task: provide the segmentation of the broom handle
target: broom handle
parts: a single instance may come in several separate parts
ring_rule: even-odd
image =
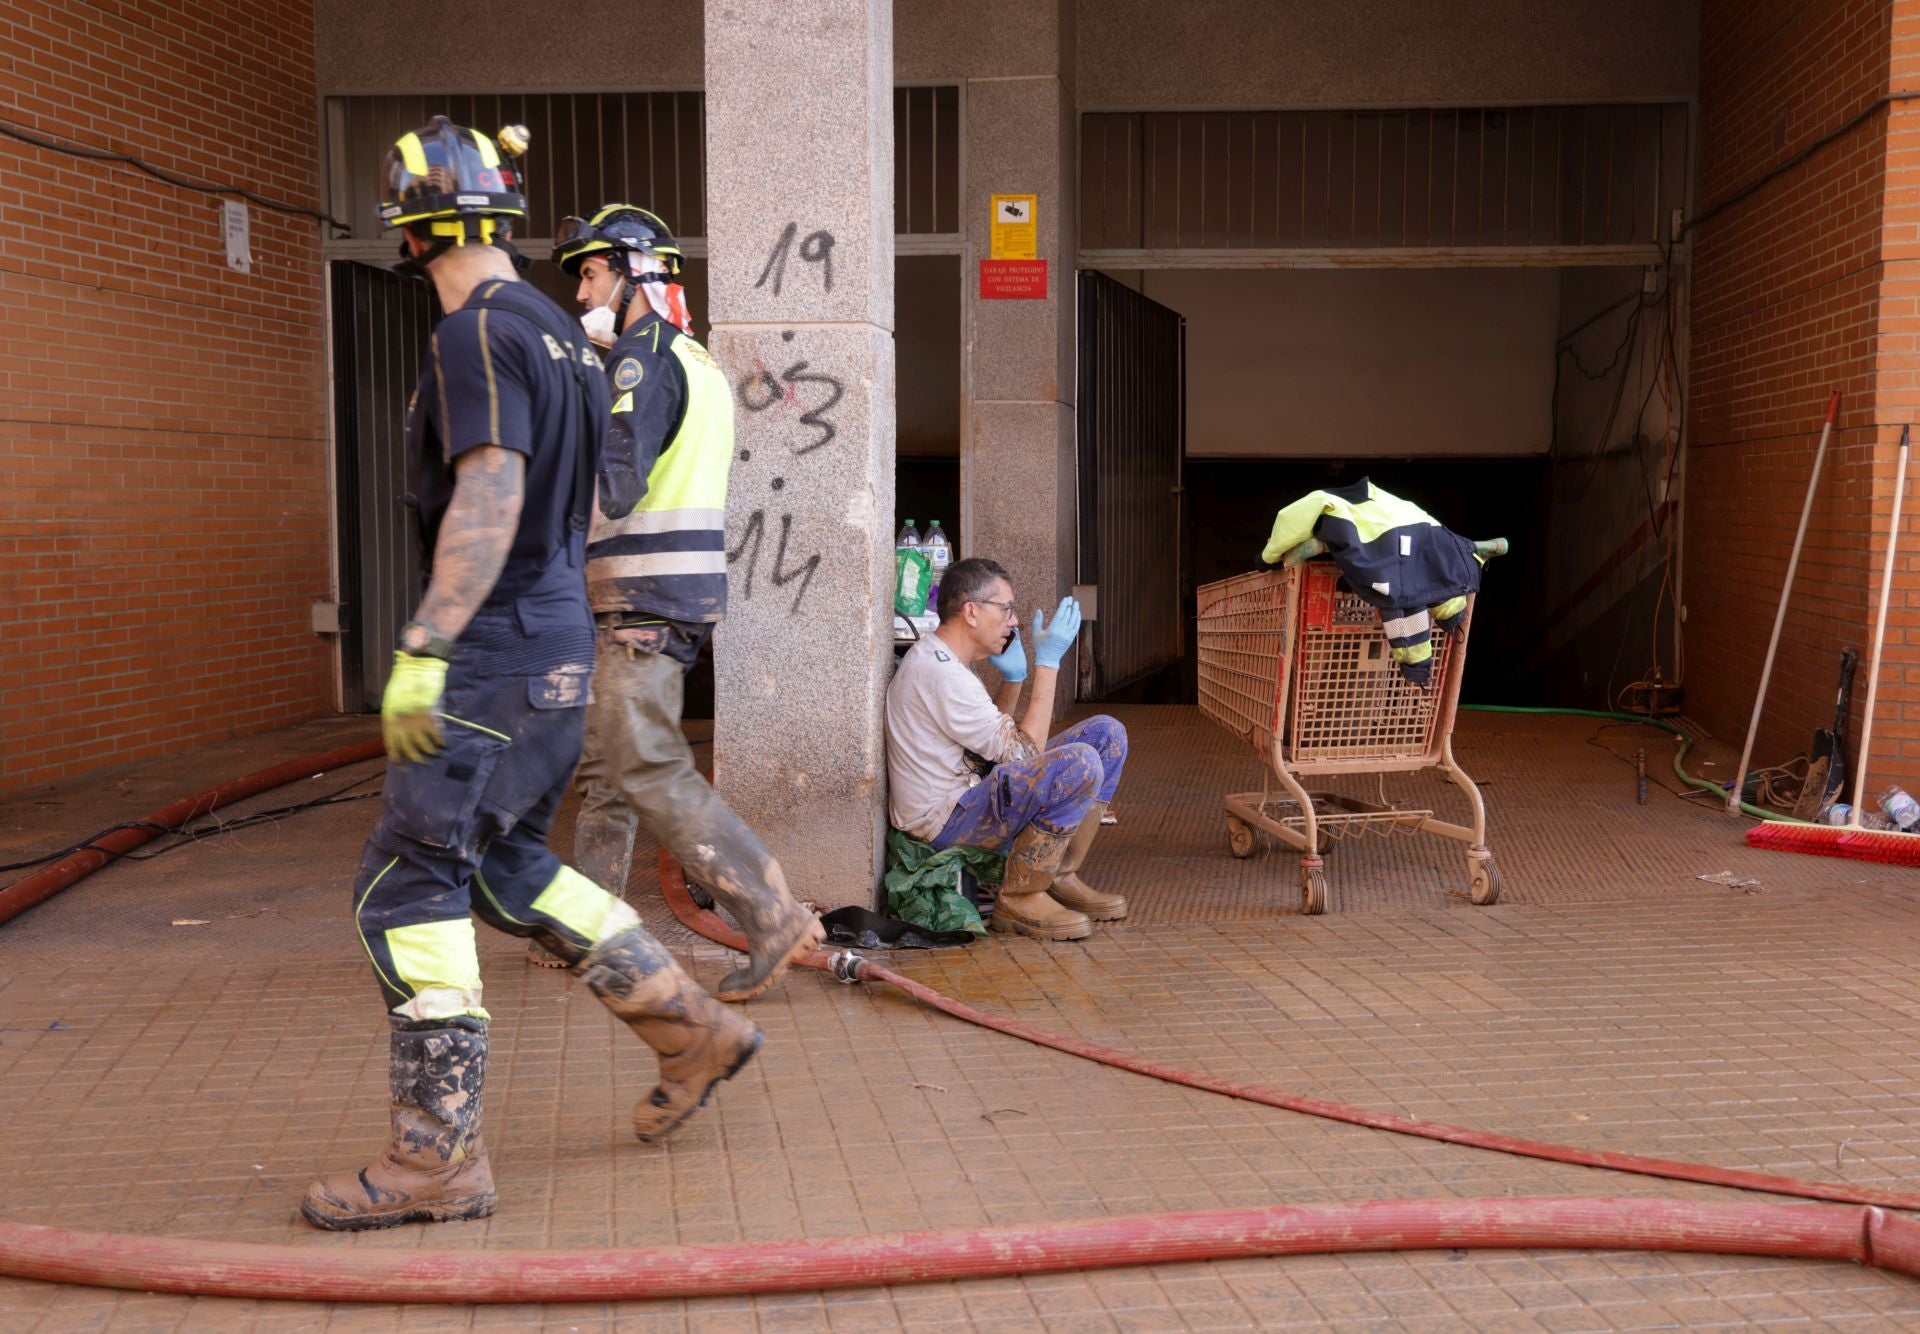
[[[1728,814],[1740,814],[1745,779],[1750,763],[1764,700],[1782,631],[1790,594],[1809,521],[1824,457],[1837,413],[1841,392],[1834,390],[1831,395],[1786,573],[1781,596],[1766,653],[1748,729],[1735,780],[1728,794],[1726,806]]]
[[[1869,671],[1859,762],[1855,772],[1854,798],[1848,822],[1848,828],[1859,829],[1865,793],[1868,762],[1870,757],[1884,634],[1894,568],[1909,452],[1909,427],[1902,427],[1886,555],[1884,563]]]

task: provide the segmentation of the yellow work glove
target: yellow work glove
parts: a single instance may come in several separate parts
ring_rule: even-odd
[[[421,762],[439,752],[443,742],[443,730],[435,711],[443,695],[449,663],[444,659],[430,656],[417,656],[400,650],[395,653],[393,670],[384,692],[381,712],[385,748],[392,759],[402,762]]]

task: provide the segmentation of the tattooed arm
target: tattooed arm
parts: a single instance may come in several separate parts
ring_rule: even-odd
[[[411,651],[423,650],[432,636],[455,641],[491,592],[505,564],[516,535],[524,497],[525,459],[520,453],[488,443],[464,451],[455,462],[456,480],[453,497],[440,523],[428,587],[401,648]]]

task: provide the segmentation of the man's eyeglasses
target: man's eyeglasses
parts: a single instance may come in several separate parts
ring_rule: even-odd
[[[1015,609],[1015,604],[1012,600],[1000,601],[981,599],[968,600],[976,605],[982,605],[1000,608],[1006,616],[1013,616]]]

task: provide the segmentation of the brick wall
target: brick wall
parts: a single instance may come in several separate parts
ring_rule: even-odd
[[[1872,519],[1861,518],[1858,531],[1871,533],[1868,580],[1874,591],[1867,601],[1870,616],[1875,608],[1891,512],[1900,424],[1920,421],[1920,171],[1920,102],[1895,103],[1886,111],[1886,186],[1882,217],[1882,276],[1876,363],[1878,426],[1871,478]],[[1892,779],[1915,790],[1920,782],[1920,581],[1912,573],[1920,553],[1920,503],[1915,497],[1920,478],[1920,460],[1910,460],[1880,683],[1871,780]],[[1920,90],[1920,0],[1896,0],[1892,8],[1889,92]]]
[[[217,197],[165,184],[126,166],[79,159],[7,139],[0,181],[0,738],[0,793],[322,713],[332,702],[328,648],[309,631],[308,602],[329,592],[321,236],[316,221],[251,206],[253,273],[226,268]],[[320,195],[311,2],[222,3],[218,0],[13,0],[0,15],[0,66],[8,72],[4,118],[59,139],[130,152],[183,177],[241,183],[263,195],[312,206]]]
[[[1840,647],[1867,643],[1871,559],[1862,535],[1876,485],[1876,439],[1884,436],[1878,339],[1882,310],[1881,240],[1889,121],[1880,113],[1750,196],[1703,220],[1693,234],[1692,344],[1685,507],[1685,665],[1688,711],[1718,735],[1738,739],[1745,731],[1830,388],[1846,395],[1824,469],[1756,748],[1756,763],[1775,763],[1807,745],[1812,728],[1830,723]],[[1892,5],[1886,0],[1707,0],[1703,7],[1697,217],[1848,119],[1888,90]]]

